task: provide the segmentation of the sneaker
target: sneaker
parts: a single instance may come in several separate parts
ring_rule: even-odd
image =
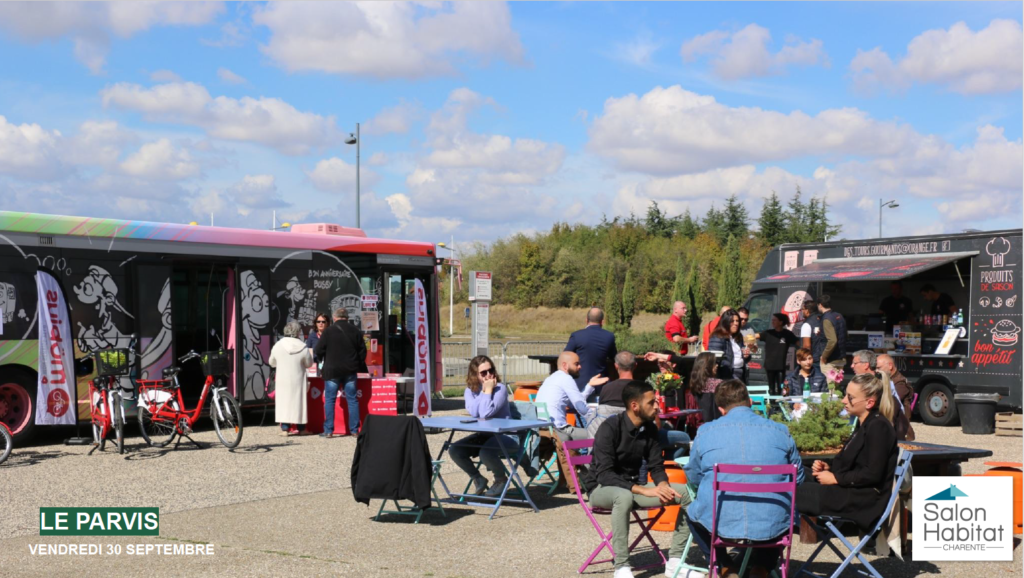
[[[632,571],[631,567],[627,566],[622,566],[615,570],[613,578],[634,578],[635,576]]]
[[[485,493],[484,495],[491,497],[500,497],[504,489],[507,480],[496,480],[491,486]]]
[[[481,476],[476,476],[478,477],[473,478],[473,487],[475,495],[483,495],[487,488],[487,482],[485,478]]]
[[[325,432],[323,432],[319,434],[319,437],[324,438],[332,438],[335,436],[331,433]]]
[[[676,571],[681,562],[681,558],[669,558],[666,564],[664,575],[668,578],[706,578],[706,574],[695,570],[683,568],[679,570],[679,574],[676,576]]]

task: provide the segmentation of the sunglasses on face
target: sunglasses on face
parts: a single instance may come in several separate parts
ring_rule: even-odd
[[[327,323],[326,320],[318,320],[317,319],[316,324],[325,324]]]
[[[495,375],[495,372],[493,368],[486,368],[488,369],[483,369],[479,370],[479,374],[480,376],[491,375]]]

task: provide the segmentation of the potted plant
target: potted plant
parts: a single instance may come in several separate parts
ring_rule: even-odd
[[[667,411],[665,396],[667,392],[672,391],[680,387],[683,381],[681,375],[671,372],[666,372],[662,373],[655,373],[648,377],[647,382],[652,386],[655,391],[659,406],[662,413]]]
[[[844,408],[843,403],[837,400],[823,400],[819,403],[810,403],[806,412],[798,419],[786,423],[779,415],[772,415],[773,419],[786,424],[800,452],[805,453],[824,453],[837,452],[852,434],[849,418],[840,415]]]

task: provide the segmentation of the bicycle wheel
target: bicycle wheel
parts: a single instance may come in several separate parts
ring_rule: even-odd
[[[112,395],[113,404],[112,402],[111,413],[112,426],[115,432],[115,437],[118,454],[124,454],[124,430],[123,399],[120,392],[114,392]]]
[[[224,445],[229,448],[236,448],[242,439],[243,429],[240,407],[235,398],[226,392],[221,392],[218,397],[218,401],[211,404],[210,415],[213,422],[217,436]]]
[[[138,402],[138,419],[140,432],[145,442],[152,447],[164,447],[172,441],[176,433],[176,425],[175,421],[161,417],[154,418],[151,407],[158,407],[158,403],[146,399],[140,395]],[[165,407],[175,412],[180,411],[176,399],[170,399]]]
[[[0,447],[0,465],[9,457],[13,447],[13,436],[5,426],[0,425],[0,443],[2,443],[2,447]]]
[[[103,423],[96,420],[102,418],[92,417],[91,422],[94,441],[94,445],[98,446],[99,451],[104,451],[106,442],[105,435],[105,429]],[[97,412],[101,415],[107,415],[106,404],[102,390],[95,396],[93,402],[96,404],[93,410],[93,413]]]

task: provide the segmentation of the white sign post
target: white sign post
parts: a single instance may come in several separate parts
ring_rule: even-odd
[[[491,290],[492,272],[470,271],[469,299],[471,303],[472,336],[471,341],[471,346],[474,356],[488,355],[489,329],[489,308],[491,297]]]

